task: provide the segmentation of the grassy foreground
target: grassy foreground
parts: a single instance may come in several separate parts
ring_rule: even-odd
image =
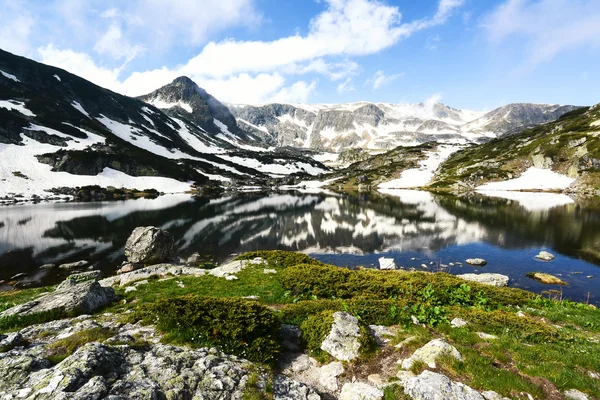
[[[491,390],[512,398],[522,398],[526,392],[538,399],[548,398],[551,391],[577,389],[600,399],[600,310],[586,304],[549,300],[519,289],[491,287],[465,281],[444,273],[363,270],[353,271],[324,264],[301,254],[276,251],[247,253],[239,259],[265,258],[267,265],[251,265],[236,275],[239,279],[230,281],[212,276],[192,277],[163,277],[138,286],[134,290],[123,288],[116,289],[121,300],[98,313],[114,312],[125,322],[153,323],[164,335],[162,341],[192,346],[214,346],[265,365],[273,365],[280,352],[279,325],[285,323],[300,326],[303,331],[307,351],[324,361],[328,357],[321,353],[317,345],[330,326],[333,311],[348,311],[358,318],[362,326],[375,324],[400,327],[392,345],[413,338],[400,349],[393,348],[399,358],[406,358],[417,348],[434,338],[444,338],[461,352],[464,361],[445,359],[437,366],[437,370],[478,390]],[[35,289],[0,294],[0,307],[24,302],[49,289]],[[364,348],[368,350],[358,362],[367,370],[372,369],[390,349],[379,350],[365,341]],[[60,359],[77,349],[66,343],[53,356]],[[449,323],[455,316],[470,322],[462,328],[452,328]],[[103,332],[79,336],[78,346],[87,339],[102,340]],[[395,386],[386,390],[386,398],[400,398],[401,389]],[[493,340],[480,338],[480,332],[498,336]],[[0,331],[15,330],[14,326],[4,326],[0,318]],[[423,325],[413,325],[411,316],[416,316]],[[413,372],[419,373],[425,366],[416,364]],[[264,268],[273,269],[278,273],[265,273]]]

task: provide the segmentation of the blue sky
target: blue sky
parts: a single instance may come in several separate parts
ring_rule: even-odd
[[[127,95],[141,95],[165,84],[180,75],[187,75],[221,100],[233,103],[295,102],[326,103],[365,101],[401,103],[435,99],[454,107],[486,110],[511,102],[530,102],[586,105],[600,102],[600,0],[313,0],[101,0],[0,0],[0,48],[66,69],[98,84]]]

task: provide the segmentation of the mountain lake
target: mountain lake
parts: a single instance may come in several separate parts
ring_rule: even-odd
[[[86,260],[106,275],[114,274],[122,262],[125,241],[135,227],[153,225],[167,230],[175,236],[178,256],[184,259],[197,252],[202,260],[222,263],[241,253],[256,250],[278,249],[304,252],[324,262],[345,267],[379,268],[379,257],[393,258],[399,268],[433,271],[441,270],[454,274],[491,272],[509,275],[509,286],[600,305],[600,204],[591,200],[576,201],[563,194],[511,192],[491,192],[492,196],[477,194],[462,196],[407,190],[388,191],[342,195],[329,192],[241,192],[214,199],[192,198],[188,195],[165,195],[153,200],[145,199],[107,202],[26,204],[0,207],[0,290],[22,287],[33,287],[58,283],[70,273],[57,268],[39,269],[46,263],[58,264]],[[545,285],[525,276],[529,272],[545,272],[560,277],[567,285]],[[466,264],[465,259],[477,257],[488,261],[485,267],[474,267]],[[557,257],[549,263],[534,257],[544,249]]]

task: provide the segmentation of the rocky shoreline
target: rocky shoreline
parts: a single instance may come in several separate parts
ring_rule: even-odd
[[[102,279],[98,270],[71,274],[64,282],[48,292],[31,296],[25,291],[0,298],[0,372],[0,398],[55,399],[305,399],[378,400],[401,399],[593,399],[600,391],[600,366],[579,360],[580,385],[572,387],[529,373],[525,364],[512,369],[497,358],[497,373],[514,377],[506,383],[490,377],[487,382],[468,378],[477,371],[459,373],[479,357],[472,350],[517,345],[509,340],[514,336],[528,346],[551,346],[562,341],[576,342],[592,356],[600,352],[599,311],[591,306],[546,301],[528,292],[503,287],[507,283],[502,277],[491,277],[486,286],[477,278],[467,285],[465,280],[440,273],[407,272],[392,268],[390,262],[381,259],[382,271],[351,271],[329,266],[293,252],[255,252],[211,269],[165,263],[173,254],[173,239],[169,233],[154,227],[141,227],[134,230],[124,247],[128,261],[118,275]],[[586,321],[566,320],[549,312],[563,306],[570,315],[586,315]],[[402,282],[412,282],[402,290],[403,298],[380,294],[386,291],[393,294]],[[345,295],[360,289],[360,298]],[[237,306],[219,311],[228,301]],[[253,329],[264,333],[249,339]],[[515,356],[528,348],[515,347]],[[236,314],[236,308],[246,309],[245,314]],[[305,296],[299,288],[311,288]]]

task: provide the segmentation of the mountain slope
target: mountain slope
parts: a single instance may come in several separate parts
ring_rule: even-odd
[[[284,176],[291,173],[314,174],[326,171],[321,164],[300,155],[286,152],[268,152],[258,146],[242,149],[206,130],[194,122],[195,115],[181,113],[170,117],[157,108],[141,101],[111,92],[63,70],[49,66],[0,50],[0,166],[0,196],[26,195],[43,195],[45,190],[60,186],[109,185],[142,189],[153,188],[167,192],[189,190],[192,184],[203,185],[210,179],[237,182],[246,185],[264,185],[273,177]],[[213,110],[227,114],[215,103]]]
[[[358,147],[371,150],[386,150],[400,145],[411,146],[431,141],[456,144],[482,143],[496,137],[514,133],[518,130],[557,119],[561,114],[578,108],[574,106],[541,105],[533,104],[511,104],[486,113],[455,109],[440,103],[396,104],[359,102],[361,103],[329,105],[306,105],[270,104],[258,106],[240,105],[228,106],[241,127],[258,135],[266,135],[279,145],[283,145],[337,152],[341,151],[349,147]]]
[[[508,137],[495,139],[483,145],[469,148],[455,154],[442,164],[437,172],[432,186],[459,189],[473,189],[490,182],[506,181],[519,177],[531,167],[543,170],[550,170],[575,180],[571,188],[575,190],[600,193],[600,104],[590,108],[581,108],[566,114],[556,121]]]

